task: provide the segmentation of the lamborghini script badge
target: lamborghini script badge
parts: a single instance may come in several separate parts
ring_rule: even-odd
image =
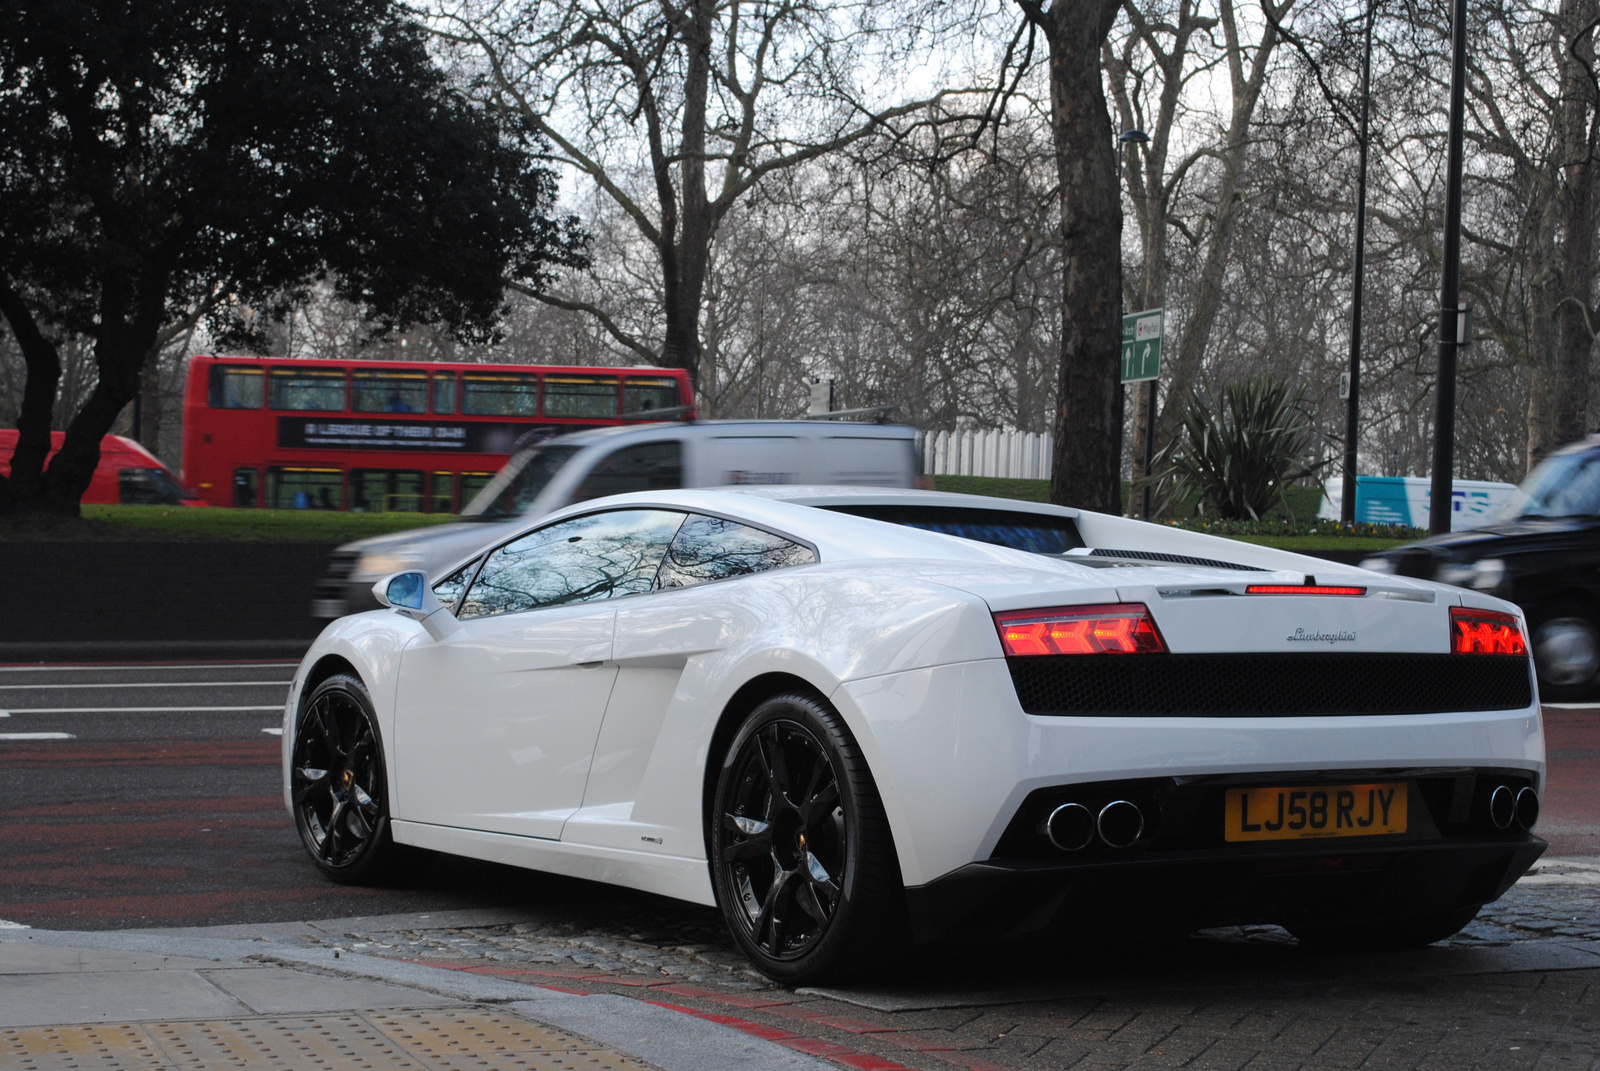
[[[1292,634],[1286,637],[1288,642],[1324,642],[1328,643],[1353,642],[1357,639],[1355,632],[1342,630],[1336,632],[1308,631],[1302,628],[1297,628]]]

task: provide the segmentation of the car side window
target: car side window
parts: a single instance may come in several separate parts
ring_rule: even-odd
[[[458,602],[481,559],[479,556],[442,579],[433,584],[433,590],[441,605],[453,610]]]
[[[608,495],[638,491],[676,489],[682,487],[682,444],[676,440],[663,440],[622,447],[598,461],[573,495],[572,501],[577,502]]]
[[[784,567],[815,562],[818,556],[810,548],[765,531],[724,519],[691,514],[680,527],[667,552],[657,579],[658,588],[681,587]]]
[[[539,529],[491,552],[462,602],[456,616],[465,619],[649,592],[667,549],[685,516],[682,512],[655,510],[614,510],[582,516]]]

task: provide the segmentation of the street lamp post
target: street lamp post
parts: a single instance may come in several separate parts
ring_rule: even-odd
[[[1452,63],[1447,150],[1447,195],[1444,228],[1443,270],[1436,398],[1436,413],[1429,528],[1432,535],[1451,531],[1454,429],[1458,346],[1467,340],[1459,338],[1459,321],[1466,319],[1460,306],[1460,279],[1464,122],[1464,103],[1466,43],[1466,0],[1452,0]]]
[[[1146,382],[1142,401],[1144,418],[1143,473],[1141,500],[1143,518],[1148,521],[1152,513],[1150,480],[1154,446],[1154,428],[1156,416],[1156,402],[1157,380],[1151,379]],[[1136,129],[1128,129],[1121,132],[1118,139],[1121,146],[1128,151],[1130,171],[1132,166],[1132,157],[1135,147],[1150,142],[1150,137],[1146,132]],[[1165,225],[1165,221],[1159,221],[1158,225]],[[1147,274],[1151,268],[1146,265]]]
[[[1369,134],[1371,44],[1377,0],[1369,0],[1365,23],[1359,130],[1358,192],[1355,223],[1351,323],[1349,358],[1349,389],[1346,417],[1341,524],[1354,524],[1357,490],[1360,372],[1363,326],[1364,263]]]

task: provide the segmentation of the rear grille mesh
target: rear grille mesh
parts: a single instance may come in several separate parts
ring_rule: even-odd
[[[1093,656],[1042,656],[1007,659],[1020,704],[1027,713],[1039,715],[1186,716],[1240,717],[1409,714],[1522,709],[1533,703],[1530,669],[1526,658],[1417,654],[1261,654],[1172,654]]]

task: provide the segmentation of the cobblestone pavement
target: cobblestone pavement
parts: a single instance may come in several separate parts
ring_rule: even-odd
[[[353,919],[344,938],[324,941],[352,951],[495,975],[568,991],[625,994],[672,1006],[855,1068],[975,1069],[1248,1068],[1252,1070],[1339,1068],[1600,1068],[1600,859],[1565,859],[1542,864],[1458,936],[1430,949],[1390,955],[1319,955],[1302,952],[1283,931],[1270,927],[1229,928],[1174,942],[1081,948],[938,949],[923,954],[896,976],[855,990],[785,990],[751,972],[726,935],[717,911],[637,894],[609,896],[603,906],[560,897],[555,908],[534,907],[517,925],[373,933]]]

